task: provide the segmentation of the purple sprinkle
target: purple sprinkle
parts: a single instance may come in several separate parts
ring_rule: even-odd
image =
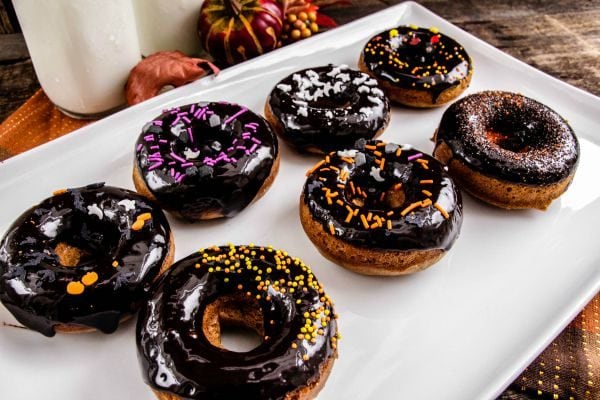
[[[256,130],[256,128],[258,125],[256,122],[252,122],[244,125],[245,127],[250,128]]]
[[[200,109],[195,112],[194,116],[196,119],[200,119],[201,116],[206,112],[207,108],[208,107],[204,107]]]
[[[187,129],[187,131],[188,135],[191,142],[193,143],[194,141],[193,132],[192,134],[192,130],[189,126]]]
[[[187,162],[187,160],[177,155],[173,152],[171,152],[170,155],[172,158],[183,163]]]
[[[142,151],[140,150],[144,147],[143,146],[141,143],[137,145],[137,152]]]
[[[226,150],[229,152],[233,151],[234,149],[234,147],[230,147]]]
[[[168,140],[164,139],[159,139],[159,143],[165,144],[168,143]]]
[[[245,154],[248,155],[252,154],[251,153],[249,150],[245,150]]]
[[[148,142],[154,141],[154,135],[146,135],[145,137],[144,135],[144,139],[147,143]]]
[[[163,125],[163,121],[161,120],[155,120],[154,119],[153,124],[157,126],[161,126]]]
[[[233,157],[232,158],[231,156],[230,161],[233,163],[237,162],[237,159]]]
[[[170,173],[170,175],[174,177],[175,175],[175,173],[174,168],[171,168]]]
[[[156,150],[160,149],[160,146],[156,145],[154,145],[149,148],[152,150]]]
[[[158,162],[154,164],[148,168],[148,171],[151,171],[161,166],[162,164],[162,162]]]
[[[160,152],[156,152],[151,154],[150,153],[150,157],[155,157],[162,158],[162,156]]]
[[[195,110],[196,104],[192,104],[190,108],[190,112],[193,116]]]
[[[244,146],[236,146],[236,149],[244,150],[247,148]]]
[[[179,183],[183,182],[182,181],[186,176],[185,174],[181,174],[177,179],[176,177],[176,181]]]
[[[259,145],[262,143],[261,141],[255,138],[251,138],[251,140],[255,143]]]
[[[181,118],[185,121],[185,122],[189,124],[190,122],[191,124],[191,120],[187,117],[185,116]]]
[[[423,154],[421,153],[419,153],[408,157],[407,160],[409,161],[413,161],[411,160],[417,159],[423,156]]]
[[[232,145],[235,145],[237,143],[238,139],[236,138],[235,138],[232,143]]]
[[[160,157],[149,157],[148,160],[150,161],[157,162],[161,162],[161,164],[164,160]]]
[[[171,126],[174,126],[178,124],[181,118],[182,117],[177,116],[177,117],[171,124]]]
[[[245,107],[242,107],[242,109],[224,121],[224,124],[227,124],[234,120],[239,116],[248,111]]]
[[[170,161],[168,164],[169,166],[174,165],[177,163],[174,161]]]
[[[186,168],[194,165],[194,163],[192,162],[189,162],[181,164],[181,167]]]
[[[248,151],[253,152],[254,152],[258,146],[256,143],[250,148],[250,150]]]

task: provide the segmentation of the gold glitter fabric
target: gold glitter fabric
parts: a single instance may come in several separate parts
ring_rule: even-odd
[[[505,400],[532,400],[536,399],[569,400],[600,400],[600,324],[600,293],[585,308],[551,344],[498,399]],[[0,125],[0,161],[57,138],[92,122],[73,119],[62,114],[50,101],[41,89],[21,107]]]
[[[86,125],[92,121],[77,120],[69,117],[60,112],[51,102],[43,91],[39,90],[24,104],[6,119],[0,126],[0,161],[62,136]]]

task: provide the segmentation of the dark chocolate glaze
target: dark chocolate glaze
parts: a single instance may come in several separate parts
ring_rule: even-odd
[[[268,123],[260,116],[240,105],[223,102],[203,102],[167,110],[145,126],[136,144],[135,162],[148,188],[164,209],[176,211],[185,218],[196,220],[201,213],[213,212],[228,217],[234,216],[251,203],[270,174],[278,153],[277,140]]]
[[[543,185],[556,183],[570,176],[576,169],[579,157],[579,143],[571,127],[558,113],[535,100],[515,93],[495,91],[486,91],[467,96],[452,104],[443,115],[436,136],[436,147],[444,143],[450,148],[454,157],[463,162],[469,167],[484,174],[515,183]]]
[[[338,238],[355,246],[388,250],[407,250],[450,249],[459,234],[462,223],[462,202],[460,193],[443,165],[432,157],[410,147],[377,141],[358,141],[353,149],[329,153],[328,158],[309,174],[303,190],[303,201],[308,207],[314,219],[322,223],[325,230],[332,233]],[[419,205],[411,211],[401,215],[410,205],[425,200],[424,206]],[[404,201],[391,201],[399,190],[404,194]],[[350,209],[359,211],[348,221]],[[376,160],[385,159],[383,170]],[[438,206],[448,214],[448,218],[439,210]],[[424,194],[423,190],[430,191],[430,195]],[[432,183],[420,183],[431,179]],[[379,225],[378,218],[383,220]]]
[[[282,138],[299,150],[316,149],[326,152],[353,145],[360,138],[371,139],[386,127],[390,116],[389,101],[378,85],[377,81],[366,74],[343,65],[339,66],[330,65],[296,72],[288,76],[278,83],[272,91],[268,100],[268,105],[278,122],[278,132]]]
[[[105,333],[114,332],[123,317],[135,312],[140,305],[151,283],[158,275],[169,250],[170,230],[166,217],[157,207],[136,193],[123,189],[96,184],[81,188],[70,189],[47,199],[22,214],[11,226],[0,243],[0,300],[20,323],[47,336],[54,336],[56,324],[68,324],[94,328]],[[60,243],[66,243],[86,252],[76,267],[62,266],[54,249]],[[86,273],[98,274],[98,280],[78,295],[67,294],[67,284],[82,280]],[[150,212],[151,216],[139,231],[131,229],[138,215]]]
[[[145,381],[155,390],[174,394],[185,399],[232,399],[265,400],[286,398],[286,394],[315,382],[320,378],[319,368],[337,354],[337,326],[332,303],[308,267],[297,258],[293,258],[285,252],[266,247],[231,245],[200,250],[173,265],[157,284],[153,296],[141,310],[137,327],[138,353]],[[216,300],[229,295],[251,296],[257,298],[264,317],[264,332],[267,338],[256,348],[247,352],[235,352],[213,346],[204,336],[202,324],[205,308]]]
[[[411,26],[401,26],[377,34],[367,42],[362,52],[362,58],[369,71],[377,77],[395,86],[403,88],[428,91],[432,93],[432,100],[434,104],[442,92],[461,83],[472,71],[472,63],[470,57],[462,46],[451,38],[438,32],[436,28],[428,29]]]

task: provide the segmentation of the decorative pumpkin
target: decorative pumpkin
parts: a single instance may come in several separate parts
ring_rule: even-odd
[[[283,12],[277,0],[205,0],[202,6],[198,26],[199,33],[203,47],[219,64],[231,65],[248,59],[275,49],[279,45],[282,28]]]

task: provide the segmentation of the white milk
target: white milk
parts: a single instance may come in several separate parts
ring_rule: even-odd
[[[147,56],[157,51],[168,50],[179,50],[189,55],[194,55],[200,51],[200,41],[197,31],[197,24],[203,0],[134,0],[137,17],[138,29],[142,54]]]
[[[124,88],[129,72],[137,63],[141,57],[133,5],[131,0],[13,0],[13,1],[40,84],[53,103],[66,112],[81,117],[88,117],[109,112],[125,103]]]

